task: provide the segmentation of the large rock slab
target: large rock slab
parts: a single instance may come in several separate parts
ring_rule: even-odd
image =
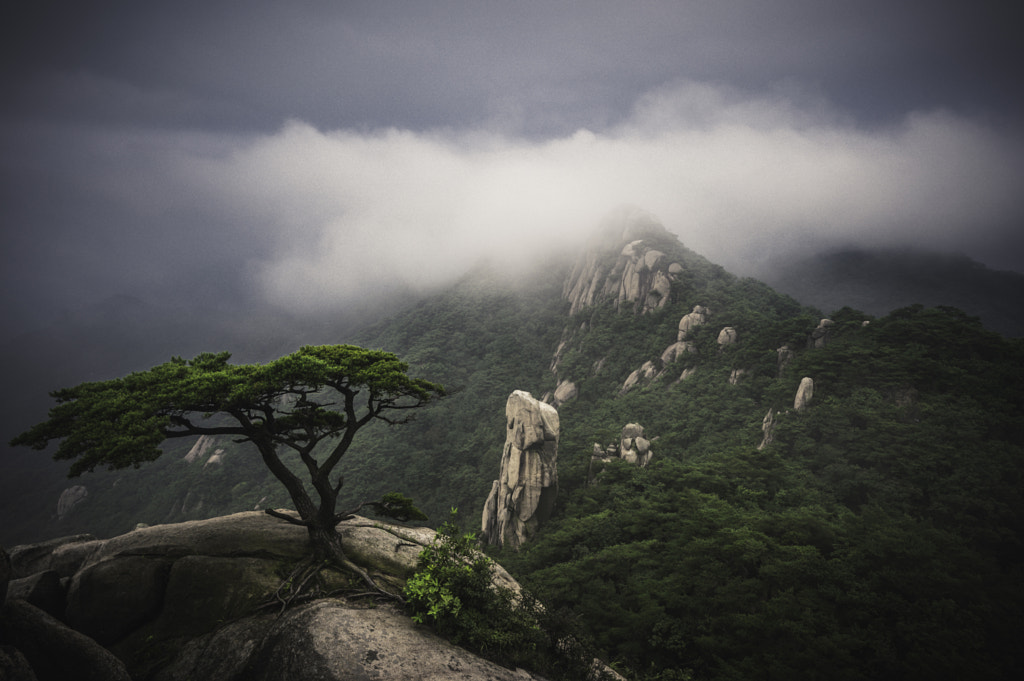
[[[492,663],[447,642],[425,628],[414,624],[406,614],[391,606],[359,607],[340,599],[322,599],[288,611],[279,617],[264,615],[238,620],[188,644],[177,658],[154,677],[156,681],[184,681],[188,679],[216,679],[220,681],[326,681],[388,679],[394,681],[461,679],[465,680],[524,681],[540,678],[521,670],[511,670]]]

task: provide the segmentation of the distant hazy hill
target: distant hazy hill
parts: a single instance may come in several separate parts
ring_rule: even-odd
[[[844,249],[800,258],[780,258],[768,263],[757,277],[777,290],[828,313],[846,306],[876,315],[885,314],[895,309],[918,303],[928,306],[951,306],[981,318],[986,327],[1011,337],[1024,337],[1024,275],[1014,272],[992,270],[964,255],[921,251]]]

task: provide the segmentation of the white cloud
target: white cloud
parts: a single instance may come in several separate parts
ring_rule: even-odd
[[[527,140],[484,131],[319,130],[300,121],[289,122],[273,135],[218,137],[165,133],[147,143],[136,133],[123,149],[108,150],[111,177],[104,180],[142,198],[161,192],[159,205],[187,204],[238,239],[254,239],[260,249],[238,249],[256,260],[249,265],[269,302],[317,309],[363,297],[400,284],[438,284],[458,276],[484,255],[518,268],[545,251],[582,238],[615,206],[632,203],[653,213],[687,245],[715,261],[736,269],[774,251],[850,243],[972,250],[1004,238],[1003,227],[1024,217],[1020,192],[1024,155],[1020,137],[942,112],[914,113],[894,129],[858,129],[814,97],[790,93],[757,98],[710,85],[685,84],[644,97],[625,125],[543,141]],[[161,163],[134,162],[123,167],[148,169],[145,178],[117,174],[119,154],[161,156]]]

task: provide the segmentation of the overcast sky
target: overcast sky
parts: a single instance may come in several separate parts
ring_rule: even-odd
[[[1024,271],[1024,26],[1019,3],[1000,0],[949,2],[894,0],[728,0],[644,2],[260,1],[36,2],[4,9],[0,150],[4,318],[27,325],[32,316],[121,294],[201,305],[279,305],[312,310],[336,308],[396,285],[443,282],[487,255],[515,264],[589,231],[613,208],[626,203],[652,212],[689,247],[742,274],[767,255],[845,245],[911,246],[963,252],[995,268]]]

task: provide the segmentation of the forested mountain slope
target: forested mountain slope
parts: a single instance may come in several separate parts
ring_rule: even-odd
[[[1015,678],[1022,663],[1015,636],[1024,620],[1021,534],[1024,512],[1024,345],[984,329],[978,320],[952,308],[905,307],[878,319],[844,307],[823,324],[820,314],[754,280],[737,278],[690,251],[648,217],[634,215],[610,226],[565,274],[560,307],[538,295],[531,300],[545,321],[525,327],[508,307],[502,316],[514,344],[485,356],[470,339],[493,339],[494,319],[471,313],[477,293],[423,312],[423,318],[447,319],[428,343],[416,344],[420,331],[399,336],[395,326],[375,337],[426,374],[463,371],[469,387],[484,379],[494,388],[471,393],[449,421],[429,414],[430,429],[406,442],[431,453],[426,462],[445,462],[437,473],[423,473],[432,485],[450,485],[449,466],[456,464],[460,480],[431,505],[450,495],[472,529],[500,453],[501,404],[512,386],[558,403],[561,426],[559,463],[561,492],[556,517],[520,553],[502,552],[498,557],[550,607],[570,613],[593,635],[602,655],[643,678],[747,679],[752,678]],[[651,462],[641,468],[608,454],[627,423],[640,423],[650,444]],[[426,463],[396,449],[386,456],[405,471],[409,494]],[[796,408],[795,395],[804,378],[813,379],[813,397]],[[452,458],[452,444],[436,446],[445,432],[470,445]],[[481,491],[467,498],[461,484]],[[360,460],[376,468],[380,458]]]
[[[447,385],[450,396],[423,410],[407,425],[366,429],[343,462],[344,498],[355,502],[395,490],[410,495],[437,525],[457,506],[467,530],[475,530],[502,453],[505,402],[512,390],[525,390],[558,406],[560,420],[559,495],[554,517],[520,552],[499,552],[498,558],[551,609],[579,621],[605,658],[640,679],[826,678],[831,679],[1016,678],[1022,667],[1017,633],[1024,622],[1024,342],[1002,338],[955,308],[906,307],[876,318],[846,307],[824,315],[752,279],[737,278],[689,249],[647,214],[625,211],[609,219],[586,251],[567,261],[539,251],[537,268],[509,277],[483,265],[451,289],[339,341],[395,352],[410,363],[410,374]],[[184,446],[142,469],[92,475],[89,497],[59,524],[64,531],[124,532],[136,522],[166,522],[286,504],[286,497],[255,456],[228,440]],[[628,423],[643,427],[646,466],[621,458],[621,432]]]
[[[955,307],[980,318],[986,327],[1011,337],[1024,337],[1024,274],[992,270],[964,255],[913,250],[847,248],[800,257],[780,257],[763,264],[756,276],[777,290],[793,296],[804,303],[829,311],[847,306],[876,315],[883,315],[895,309],[914,304]]]

